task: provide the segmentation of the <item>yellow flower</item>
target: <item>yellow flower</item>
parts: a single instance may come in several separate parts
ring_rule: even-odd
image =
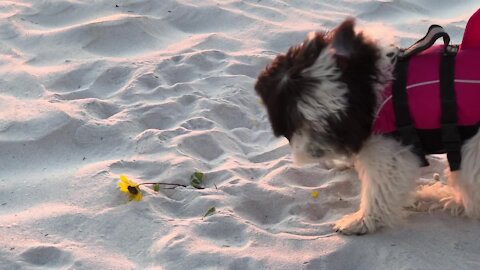
[[[311,193],[311,197],[315,199],[317,198],[319,194],[318,191],[312,191]]]
[[[128,194],[129,200],[141,201],[142,197],[142,193],[138,185],[134,182],[130,180],[125,176],[124,175],[120,175],[120,181],[118,182],[118,186],[121,192],[124,192]]]

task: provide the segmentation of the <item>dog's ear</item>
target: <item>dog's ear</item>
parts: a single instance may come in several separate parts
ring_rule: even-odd
[[[307,36],[303,43],[304,50],[303,48],[302,53],[303,51],[302,58],[303,56],[302,61],[304,61],[307,59],[316,59],[320,51],[319,41],[323,36],[325,34],[318,32],[309,32]]]
[[[314,64],[314,63],[325,46],[325,33],[321,32],[309,32],[303,43],[299,46],[292,47],[292,53],[286,55],[296,55],[291,59],[295,59],[295,63],[292,69],[292,73],[300,73],[307,67],[309,67]]]
[[[355,22],[353,18],[348,18],[340,25],[334,30],[332,34],[331,47],[334,51],[335,56],[340,59],[346,58],[349,59],[354,52],[354,44],[356,36],[354,30]]]
[[[342,69],[346,69],[349,65],[350,60],[352,56],[355,52],[355,45],[356,35],[354,29],[355,23],[353,18],[348,18],[334,30],[331,34],[331,50],[333,51],[333,55],[336,60],[338,66]]]
[[[315,60],[318,56],[321,50],[320,41],[322,34],[318,32],[309,32],[306,37],[302,43],[296,46],[292,46],[287,53],[286,57],[292,65],[290,71],[293,74],[297,73],[302,70],[307,66],[310,66]]]

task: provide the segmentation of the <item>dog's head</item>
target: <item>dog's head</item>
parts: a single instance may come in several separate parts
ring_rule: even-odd
[[[354,20],[348,19],[330,33],[310,33],[303,43],[291,47],[286,54],[278,55],[262,72],[259,76],[255,86],[255,90],[261,98],[267,110],[269,119],[275,136],[283,136],[288,139],[293,150],[294,160],[299,163],[315,161],[323,157],[330,157],[338,155],[347,155],[359,150],[364,140],[370,135],[377,99],[375,86],[378,81],[378,71],[377,63],[380,57],[380,51],[373,43],[369,41],[360,33],[354,33]]]

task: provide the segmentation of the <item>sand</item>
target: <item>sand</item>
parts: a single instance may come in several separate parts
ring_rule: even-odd
[[[357,209],[359,200],[359,181],[352,170],[334,171],[317,166],[299,167],[293,165],[287,141],[273,136],[264,109],[252,89],[258,73],[276,54],[301,41],[307,32],[332,28],[349,15],[357,18],[358,27],[378,37],[406,47],[423,35],[430,24],[443,24],[455,43],[460,43],[467,18],[479,7],[473,0],[376,1],[368,0],[309,1],[265,0],[244,1],[236,0],[153,0],[107,1],[67,0],[47,1],[7,0],[0,3],[0,269],[180,269],[369,269],[480,269],[480,223],[442,213],[412,212],[403,226],[364,236],[343,236],[332,232],[331,225],[338,218]],[[142,201],[130,201],[118,189],[119,175],[125,175],[136,182],[159,181],[189,185],[192,172],[204,172],[204,190],[190,186],[156,192],[144,185]],[[425,171],[421,181],[432,182],[433,173],[442,173],[445,163],[444,156],[432,157],[433,166]],[[213,215],[203,217],[212,206],[217,210]],[[311,197],[312,191],[318,192],[318,198]]]

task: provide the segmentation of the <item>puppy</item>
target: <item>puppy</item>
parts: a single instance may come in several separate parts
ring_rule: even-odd
[[[338,220],[333,227],[337,232],[345,234],[360,234],[371,233],[384,226],[390,227],[399,223],[404,217],[404,206],[412,206],[416,180],[419,175],[420,159],[412,150],[411,145],[403,143],[396,137],[383,134],[378,134],[372,131],[376,116],[382,104],[385,89],[394,80],[393,73],[399,50],[394,47],[381,47],[363,35],[354,31],[354,20],[348,19],[330,33],[310,33],[302,44],[291,47],[286,54],[278,55],[260,74],[255,86],[256,93],[260,96],[266,108],[274,135],[287,138],[292,150],[294,162],[301,164],[337,159],[351,161],[362,184],[359,210]],[[463,143],[461,170],[453,172],[449,175],[449,191],[438,201],[444,206],[473,218],[480,218],[480,134],[474,133]]]

